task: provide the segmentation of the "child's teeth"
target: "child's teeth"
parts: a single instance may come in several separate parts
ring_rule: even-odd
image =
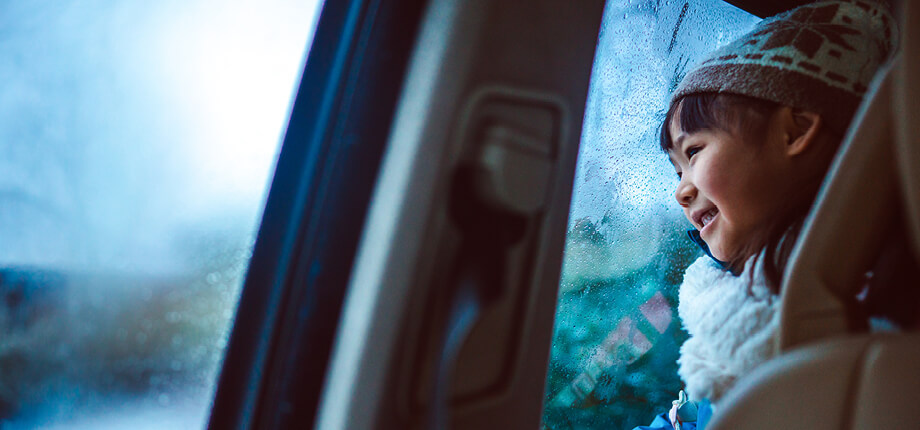
[[[704,226],[709,224],[714,217],[714,214],[710,211],[703,215],[701,219],[702,223]]]

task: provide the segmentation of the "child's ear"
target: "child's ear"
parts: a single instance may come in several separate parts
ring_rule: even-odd
[[[823,126],[823,122],[820,116],[816,113],[787,107],[784,113],[786,117],[785,126],[785,151],[787,155],[792,156],[798,155],[806,151],[818,138],[819,132]]]

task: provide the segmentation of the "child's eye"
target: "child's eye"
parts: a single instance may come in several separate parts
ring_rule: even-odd
[[[695,147],[689,147],[685,150],[685,154],[688,160],[689,159],[693,157],[693,156],[701,150],[701,148],[697,146],[693,146]]]

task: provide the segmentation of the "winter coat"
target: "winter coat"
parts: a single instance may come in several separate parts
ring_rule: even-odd
[[[779,297],[771,292],[766,283],[759,258],[751,258],[745,265],[743,272],[737,276],[726,270],[710,257],[706,256],[700,258],[687,269],[679,293],[678,313],[690,337],[680,348],[679,374],[686,385],[686,390],[691,400],[698,401],[706,398],[715,404],[731,388],[738,379],[777,354],[777,342],[779,318]]]

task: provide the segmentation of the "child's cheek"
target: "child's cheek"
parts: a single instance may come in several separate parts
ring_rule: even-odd
[[[713,203],[717,203],[725,192],[725,188],[731,183],[729,174],[719,164],[717,160],[706,160],[705,164],[700,162],[697,187],[703,192],[708,199],[713,200]]]

